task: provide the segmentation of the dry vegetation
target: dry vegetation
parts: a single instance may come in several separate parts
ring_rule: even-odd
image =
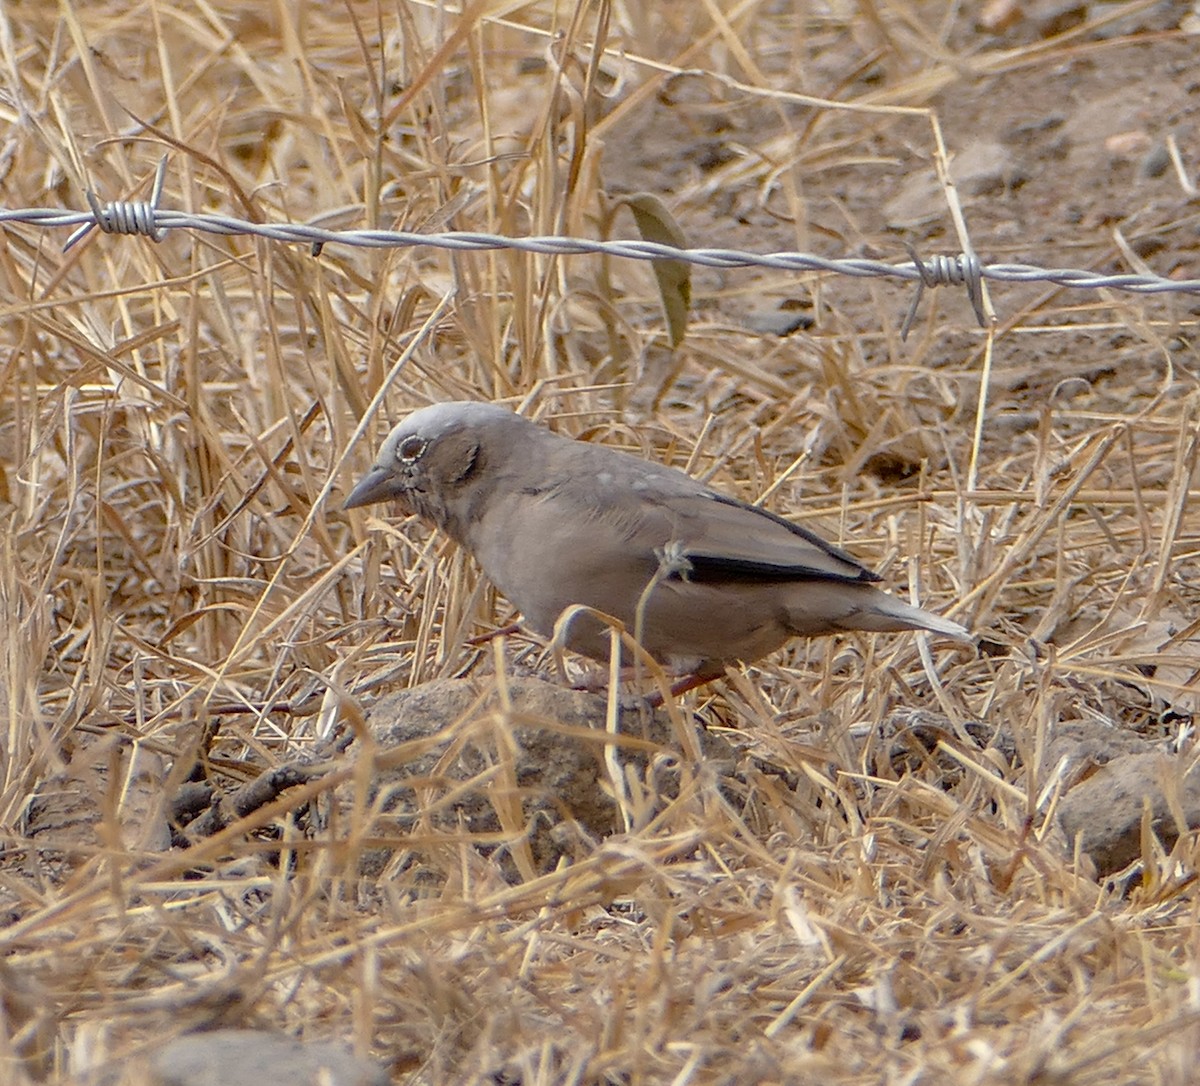
[[[688,340],[670,353],[649,269],[613,260],[328,247],[318,258],[299,247],[177,231],[160,243],[95,234],[64,255],[65,232],[13,226],[3,236],[2,540],[4,929],[0,929],[0,1078],[13,1083],[78,1076],[202,1025],[249,1024],[350,1041],[409,1083],[954,1082],[958,1084],[1192,1082],[1200,1030],[1200,949],[1191,834],[1165,849],[1147,830],[1136,870],[1106,883],[1055,836],[1061,782],[1045,750],[1063,722],[1093,719],[1144,732],[1182,727],[1195,706],[1198,409],[1195,299],[1004,289],[994,294],[1001,321],[990,340],[956,294],[930,298],[907,346],[895,334],[907,294],[876,282],[698,271]],[[1172,170],[1141,174],[1074,107],[1135,84],[1196,142],[1195,40],[1178,29],[1184,5],[1107,4],[1091,22],[1055,27],[1019,15],[990,34],[942,3],[799,4],[469,5],[465,16],[418,3],[14,4],[0,10],[4,206],[81,208],[87,186],[108,198],[145,193],[159,156],[170,152],[166,207],[332,225],[632,236],[633,221],[608,203],[620,189],[658,192],[693,242],[902,259],[906,236],[928,251],[956,248],[944,211],[912,231],[889,232],[881,205],[918,171],[933,178],[933,110],[954,153],[992,130],[1032,152],[1026,177],[963,199],[975,246],[988,258],[1116,268],[1143,254],[1160,271],[1198,277],[1196,211]],[[681,796],[551,872],[506,881],[499,859],[453,831],[393,842],[421,859],[378,885],[356,874],[371,818],[325,825],[302,805],[371,770],[367,750],[214,836],[164,850],[146,814],[183,783],[201,749],[212,778],[233,786],[360,717],[377,693],[493,665],[464,638],[507,616],[458,553],[414,523],[341,513],[339,500],[390,423],[417,404],[480,397],[524,405],[565,431],[665,459],[814,524],[923,600],[986,633],[985,653],[930,652],[913,636],[804,643],[686,702],[741,752],[736,789],[696,765]],[[879,728],[899,708],[942,713],[956,755],[892,764]],[[785,339],[749,333],[743,317],[768,299],[810,305],[815,327]],[[93,811],[30,840],[30,800],[50,783]],[[1007,737],[1015,754],[952,741],[974,719]],[[853,114],[794,98],[795,91],[873,107]],[[1037,122],[1058,110],[1059,154]]]

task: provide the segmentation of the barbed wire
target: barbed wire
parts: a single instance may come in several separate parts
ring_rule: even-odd
[[[986,326],[981,282],[1043,283],[1077,289],[1113,289],[1137,294],[1180,293],[1200,294],[1200,279],[1175,280],[1144,273],[1105,274],[1077,268],[1051,268],[1015,263],[982,264],[973,252],[923,259],[909,246],[910,262],[897,264],[866,258],[830,258],[794,251],[759,253],[720,248],[680,248],[656,242],[631,240],[599,240],[561,236],[513,237],[480,232],[421,233],[401,230],[332,230],[307,224],[254,222],[223,214],[183,212],[159,207],[167,165],[165,157],[159,165],[149,200],[102,203],[88,190],[89,212],[31,208],[0,211],[0,223],[20,223],[46,229],[76,226],[63,248],[69,250],[95,228],[107,233],[141,235],[160,242],[171,230],[188,230],[223,236],[252,236],[285,243],[307,244],[317,256],[327,244],[370,248],[429,247],[452,251],[514,250],[551,256],[602,255],[644,261],[675,260],[709,268],[728,269],[756,267],[795,272],[823,272],[859,278],[894,278],[916,283],[917,290],[901,330],[907,336],[926,287],[964,285],[979,323]]]

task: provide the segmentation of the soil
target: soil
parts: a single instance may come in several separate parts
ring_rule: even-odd
[[[1134,271],[1116,236],[1152,271],[1176,279],[1200,279],[1200,209],[1171,164],[1166,140],[1174,135],[1193,179],[1200,170],[1194,136],[1200,128],[1200,79],[1196,36],[1177,33],[1187,4],[1155,4],[1086,36],[1074,50],[1055,49],[1052,61],[1039,60],[1038,43],[1091,14],[1085,5],[1030,3],[1006,30],[994,35],[962,25],[942,49],[961,63],[961,73],[927,96],[939,119],[973,247],[982,261],[1120,273]],[[799,249],[832,258],[860,256],[902,262],[909,244],[923,257],[961,250],[936,172],[935,149],[928,120],[836,112],[753,98],[703,76],[682,77],[605,133],[604,178],[610,192],[650,191],[663,195],[692,244],[763,252]],[[1150,317],[1165,323],[1154,344],[1111,321],[1110,306],[1132,303],[1114,292],[993,283],[988,287],[1001,327],[1017,325],[1030,334],[1002,336],[995,346],[991,423],[983,434],[993,451],[1005,447],[1052,396],[1071,398],[1080,411],[1128,410],[1131,379],[1145,398],[1157,394],[1168,359],[1185,388],[1193,388],[1200,369],[1193,330],[1173,335],[1173,326],[1193,324],[1200,310],[1197,294],[1160,295],[1145,304]],[[826,281],[812,313],[818,333],[852,328],[866,365],[889,360],[913,288],[837,277]],[[968,370],[977,362],[981,339],[963,289],[948,288],[925,300],[907,353],[923,366],[955,372],[965,421],[975,409]],[[862,101],[872,87],[904,86],[908,72],[890,51],[888,64],[871,62],[882,44],[866,31],[809,40],[810,63],[797,82],[806,93]],[[747,326],[748,315],[765,305],[808,307],[814,301],[796,281],[766,271],[695,272],[696,321]],[[772,180],[748,163],[762,156],[778,167]],[[998,47],[1012,51],[1007,66],[992,54]],[[926,60],[915,51],[910,71],[915,76]]]
[[[166,1046],[180,1032],[245,1026],[266,1066],[292,1056],[273,1031],[370,1052],[397,1082],[759,1082],[1190,1083],[1195,1076],[1198,643],[1200,295],[989,283],[997,324],[981,329],[961,287],[926,291],[906,342],[899,333],[914,287],[880,278],[693,269],[684,341],[669,348],[653,269],[632,261],[288,243],[177,230],[160,242],[94,233],[64,255],[65,228],[19,220],[5,226],[0,601],[4,622],[0,1048],[15,1082],[114,1082],[137,1052],[189,1065],[197,1048]],[[937,160],[940,130],[972,247],[982,260],[1200,280],[1200,13],[1183,2],[840,0],[633,4],[132,4],[0,4],[0,173],[7,208],[85,208],[82,192],[140,197],[164,149],[170,158],[164,205],[268,222],[631,238],[637,230],[620,194],[652,194],[691,245],[902,261],[960,250]],[[614,736],[620,703],[513,676],[559,674],[528,638],[474,639],[512,617],[464,553],[411,518],[341,510],[339,496],[367,470],[386,426],[423,402],[502,399],[563,431],[669,462],[813,527],[921,602],[980,633],[978,652],[903,635],[799,640],[664,709],[670,721]]]

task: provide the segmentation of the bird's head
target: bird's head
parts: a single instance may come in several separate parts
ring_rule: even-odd
[[[477,485],[486,449],[495,433],[527,422],[505,408],[485,403],[460,402],[439,404],[416,411],[395,427],[385,440],[371,469],[359,480],[342,504],[345,510],[390,500],[397,501],[405,512],[414,513],[457,536],[456,522],[471,492]]]

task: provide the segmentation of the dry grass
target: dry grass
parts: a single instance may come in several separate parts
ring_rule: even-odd
[[[774,341],[749,335],[722,317],[756,296],[789,298],[800,288],[782,276],[697,275],[692,329],[681,352],[667,357],[648,268],[511,254],[327,249],[323,255],[237,238],[174,235],[160,245],[95,235],[64,256],[58,236],[14,228],[3,235],[2,672],[7,715],[0,790],[9,922],[0,933],[0,1049],[6,1082],[43,1081],[106,1065],[189,1027],[244,1022],[351,1040],[410,1082],[1188,1082],[1200,1038],[1194,840],[1185,833],[1169,856],[1147,835],[1140,883],[1100,886],[1054,842],[1055,769],[1042,755],[1059,722],[1096,716],[1136,729],[1195,703],[1198,409],[1194,319],[1175,301],[1010,292],[995,343],[969,331],[965,305],[939,300],[906,349],[893,333],[906,299],[876,283],[814,282],[819,321],[812,334]],[[919,115],[799,107],[771,89],[835,95],[862,105],[926,107],[961,79],[1070,62],[1088,28],[1026,48],[985,49],[958,67],[945,60],[943,5],[857,4],[802,20],[763,3],[594,8],[470,5],[463,17],[420,4],[271,5],[231,0],[217,5],[26,4],[0,13],[5,206],[79,206],[89,184],[107,197],[143,192],[165,144],[172,154],[166,202],[179,208],[338,224],[594,234],[607,213],[601,182],[622,165],[600,155],[672,94],[730,94],[729,110],[757,118],[763,141],[713,170],[676,173],[671,200],[687,230],[731,228],[727,199],[785,214],[794,246],[829,250],[879,239],[863,215],[883,170],[932,153],[930,123]],[[212,764],[237,781],[288,755],[383,690],[459,672],[476,661],[463,639],[499,613],[464,559],[415,524],[345,517],[337,503],[389,423],[417,404],[444,398],[500,398],[551,418],[560,429],[672,461],[741,494],[805,516],[925,602],[989,633],[990,655],[927,655],[912,637],[805,644],[695,700],[708,724],[730,728],[746,757],[733,792],[701,769],[686,794],[571,865],[512,886],[462,835],[411,839],[423,862],[371,886],[354,873],[370,824],[301,831],[292,796],[192,848],[158,853],[131,841],[131,813],[150,787],[115,757],[89,777],[103,817],[90,850],[64,836],[77,858],[57,868],[23,836],[30,800],[93,735],[115,734],[163,760],[152,794],[174,787],[206,735]],[[957,722],[980,718],[1014,737],[1018,759],[973,754],[954,779],[934,760],[898,775],[871,736],[897,706],[930,707]],[[873,78],[838,87],[806,72],[827,51],[851,43]],[[833,243],[805,207],[825,182],[852,192]],[[352,762],[300,791],[314,799],[370,764]],[[388,386],[366,442],[350,440],[369,403]],[[593,65],[588,44],[600,31],[613,51]],[[749,225],[737,240],[766,249]]]

